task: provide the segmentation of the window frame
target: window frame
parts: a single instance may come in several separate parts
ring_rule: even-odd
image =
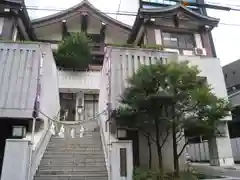
[[[163,31],[161,32],[162,44],[164,48],[167,48],[173,49],[184,50],[194,50],[192,49],[196,48],[196,41],[194,37],[194,33],[188,32],[183,32],[167,31]],[[187,47],[185,48],[179,47],[179,36],[181,35],[190,35],[192,37],[193,43],[193,48],[187,48]],[[169,46],[165,45],[164,40],[164,33],[175,34],[177,35],[177,46]],[[186,46],[186,42],[185,40],[185,44]]]

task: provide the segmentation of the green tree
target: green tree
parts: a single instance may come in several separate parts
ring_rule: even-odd
[[[117,121],[119,125],[135,128],[147,138],[149,150],[149,154],[151,155],[151,149],[150,142],[156,145],[157,149],[159,169],[164,172],[162,156],[162,149],[166,141],[169,134],[169,127],[166,115],[166,111],[169,103],[171,103],[171,97],[163,91],[160,87],[161,81],[158,80],[163,79],[161,72],[159,75],[158,70],[159,70],[157,66],[152,65],[150,66],[144,66],[139,69],[137,73],[133,75],[133,77],[129,79],[130,86],[127,88],[122,96],[121,102],[122,106],[117,111]],[[149,164],[151,164],[151,160],[149,158]]]
[[[198,135],[204,135],[209,137],[209,138],[216,135],[217,131],[216,127],[220,121],[220,119],[228,115],[229,111],[228,103],[223,99],[219,98],[212,93],[210,88],[199,75],[199,70],[195,67],[189,67],[188,62],[180,62],[182,63],[159,64],[141,67],[133,77],[129,79],[129,87],[127,88],[122,96],[121,102],[123,106],[128,108],[126,111],[130,109],[135,118],[119,118],[119,122],[124,119],[125,126],[134,126],[146,133],[149,129],[154,130],[155,137],[153,140],[156,144],[159,162],[159,168],[163,168],[162,161],[162,152],[161,152],[163,145],[160,139],[161,135],[160,132],[164,132],[166,138],[169,134],[169,129],[171,128],[173,143],[173,150],[175,175],[179,177],[179,158],[184,151],[187,144],[187,142],[182,146],[180,151],[178,151],[178,144],[184,139],[184,130],[188,129],[189,127],[198,129]],[[118,117],[123,117],[120,110]]]
[[[91,61],[91,56],[90,39],[88,39],[85,33],[72,33],[72,34],[64,39],[58,46],[58,47],[57,51],[55,55],[56,61],[57,66],[65,68],[75,69],[79,69],[83,70],[86,69]]]
[[[165,89],[168,93],[172,94],[173,99],[172,112],[173,117],[171,121],[172,130],[173,148],[174,165],[175,175],[179,177],[179,158],[182,154],[188,143],[188,141],[185,142],[181,148],[181,149],[178,153],[178,145],[184,137],[183,131],[191,128],[196,130],[195,135],[202,135],[206,137],[211,138],[216,135],[220,133],[217,128],[222,118],[226,117],[229,113],[230,109],[227,101],[222,98],[218,98],[214,93],[213,95],[211,87],[206,83],[205,78],[198,77],[200,72],[197,67],[189,67],[188,62],[183,62],[181,63],[171,63],[162,68],[162,71],[165,75],[165,82],[167,82],[167,85]]]

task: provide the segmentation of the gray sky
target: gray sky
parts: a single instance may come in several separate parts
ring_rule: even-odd
[[[227,64],[240,58],[240,50],[238,42],[240,42],[240,36],[238,32],[240,32],[240,12],[231,12],[213,10],[209,10],[208,12],[210,16],[216,17],[221,19],[220,23],[235,24],[239,24],[239,26],[231,26],[227,25],[219,24],[219,26],[213,30],[213,36],[218,57],[220,58],[222,66],[223,65]],[[25,0],[27,6],[36,6],[39,8],[46,8],[65,9],[75,5],[82,1],[80,0]],[[89,0],[95,7],[104,12],[115,12],[117,11],[120,0]],[[121,0],[120,11],[136,12],[138,7],[138,0]],[[41,11],[29,11],[31,18],[37,18],[56,13],[51,11]],[[132,25],[134,21],[135,17],[129,16],[118,16],[117,19],[127,24]],[[234,5],[238,5],[238,7],[234,7],[240,9],[240,0],[228,0],[227,4]],[[219,3],[226,4],[226,2],[226,0],[204,0],[212,3]],[[112,15],[112,17],[116,18],[116,15]]]

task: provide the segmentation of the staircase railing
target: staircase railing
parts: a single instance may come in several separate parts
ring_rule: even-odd
[[[110,148],[109,145],[111,145],[107,142],[106,141],[105,135],[103,129],[104,129],[102,125],[101,115],[99,115],[98,118],[98,123],[100,130],[101,140],[103,145],[103,149],[104,153],[106,166],[108,171],[108,176],[109,178],[111,174],[110,173],[110,165],[109,156],[110,158],[109,149]]]
[[[59,117],[60,115],[60,111],[54,119],[52,119],[43,113],[41,112],[39,113],[43,114],[47,119],[48,117],[48,126],[45,131],[44,131],[40,140],[35,149],[32,153],[31,161],[29,170],[30,174],[28,180],[33,180],[33,178],[37,170],[44,153],[46,149],[48,143],[52,135],[57,135],[61,136],[62,133],[64,138],[64,139],[73,138],[77,137],[76,136],[76,132],[81,131],[82,126],[84,126],[83,124],[91,122],[91,121],[95,121],[97,126],[97,122],[96,120],[101,114],[105,112],[105,111],[102,112],[93,117],[83,121],[76,121],[72,122],[64,121],[65,120],[66,114],[62,117],[64,118]],[[59,120],[57,119],[62,119],[63,121]],[[79,127],[77,126],[75,125],[79,125]],[[100,131],[101,133],[101,129],[100,127]]]
[[[53,120],[52,122],[50,118],[48,118],[47,121],[47,127],[44,131],[36,147],[33,151],[32,154],[30,167],[29,172],[30,170],[29,180],[32,180],[37,170],[44,153],[46,149],[48,143],[52,135],[51,128],[53,124]],[[54,119],[59,119],[60,114],[60,110],[57,115]]]

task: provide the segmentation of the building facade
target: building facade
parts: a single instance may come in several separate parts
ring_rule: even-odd
[[[149,52],[145,52],[139,49],[134,50],[126,49],[121,50],[115,49],[116,54],[109,52],[109,48],[105,49],[108,44],[127,44],[150,45],[158,45],[162,47],[166,57],[169,54],[176,54],[176,61],[183,61],[188,60],[191,65],[197,65],[201,71],[201,76],[206,77],[207,83],[211,85],[214,93],[220,97],[227,98],[227,92],[225,86],[224,78],[219,59],[216,58],[216,54],[211,34],[211,30],[218,25],[219,19],[214,18],[207,16],[205,9],[196,5],[196,1],[192,0],[185,4],[181,4],[171,0],[140,1],[138,12],[136,19],[132,27],[120,22],[101,12],[86,0],[67,10],[45,17],[30,21],[26,11],[26,7],[23,0],[14,1],[4,0],[2,4],[0,23],[0,35],[2,39],[16,41],[33,41],[50,44],[53,52],[56,51],[58,43],[71,33],[78,32],[85,32],[92,40],[92,48],[93,62],[89,71],[85,72],[76,70],[58,69],[56,81],[58,82],[58,86],[61,110],[62,108],[67,115],[67,121],[73,121],[87,119],[94,116],[99,112],[107,108],[105,104],[109,103],[108,97],[104,95],[108,80],[104,80],[103,69],[107,69],[107,61],[108,57],[116,56],[116,60],[122,55],[133,56],[141,52],[145,56],[154,56]],[[233,165],[233,160],[227,125],[227,121],[231,120],[231,117],[226,117],[222,122],[221,127],[227,135],[225,137],[215,138],[210,141],[212,159],[210,161],[212,165],[225,166]],[[136,166],[146,166],[147,162],[146,143],[140,135],[135,131],[127,131],[126,140],[132,140],[133,146],[133,161]],[[168,162],[172,155],[172,146],[166,146],[164,153],[166,167],[172,169],[172,164]],[[107,136],[111,133],[112,138],[117,141],[116,137],[106,128],[102,136]],[[116,104],[117,100],[116,98],[120,92],[116,91],[110,103]],[[81,117],[77,112],[79,106],[84,106],[84,113]],[[126,62],[130,69],[134,60],[128,62],[129,58]],[[150,61],[146,60],[143,64],[150,64]],[[157,162],[153,161],[153,165],[156,166]],[[104,126],[107,120],[103,119]],[[182,164],[185,164],[183,156]]]
[[[232,113],[233,119],[233,121],[229,123],[229,127],[231,139],[232,138],[240,137],[239,129],[240,121],[239,107],[240,101],[240,73],[239,69],[240,65],[240,60],[237,60],[235,61],[224,66],[223,65],[223,70],[225,81],[229,99],[233,107]]]

